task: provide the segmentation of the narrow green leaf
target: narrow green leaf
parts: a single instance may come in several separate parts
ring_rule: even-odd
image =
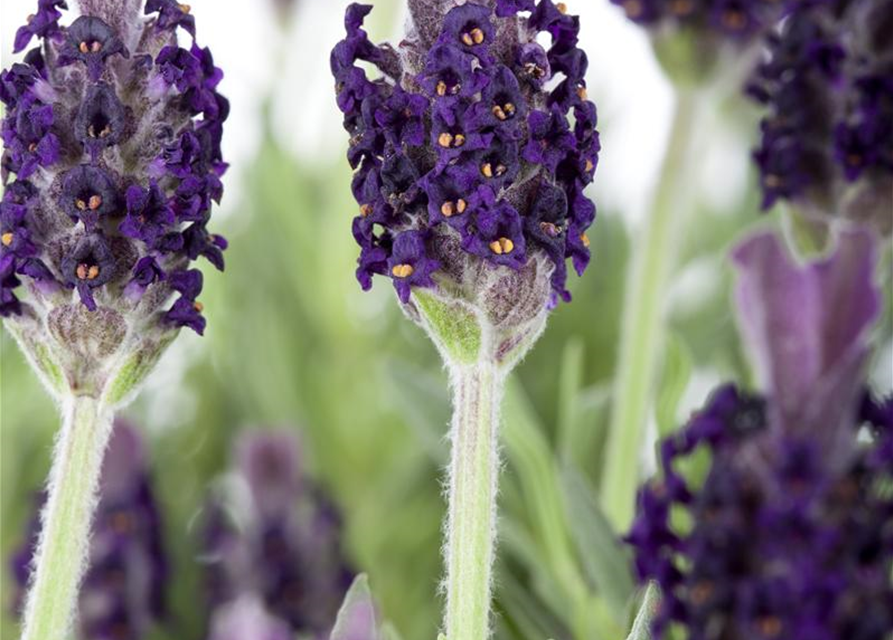
[[[584,346],[582,340],[577,336],[567,341],[563,350],[559,379],[558,396],[558,450],[564,460],[580,461],[580,457],[588,454],[584,444],[581,451],[580,415],[579,396],[582,383],[584,358]]]
[[[667,337],[665,354],[662,374],[657,396],[655,411],[659,434],[663,437],[675,431],[678,425],[678,408],[690,380],[692,372],[692,360],[690,352],[684,342],[675,334],[671,333]]]
[[[596,496],[585,478],[574,467],[567,467],[560,473],[572,535],[587,575],[611,610],[615,621],[624,626],[626,618],[626,610],[634,592],[634,586],[630,568],[629,554],[601,510]]]
[[[633,623],[630,633],[626,640],[651,640],[651,622],[656,612],[660,597],[658,588],[653,584],[649,584],[644,593],[643,600],[638,613]]]

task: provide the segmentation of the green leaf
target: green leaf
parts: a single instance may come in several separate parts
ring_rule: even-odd
[[[677,417],[679,405],[690,380],[692,372],[692,360],[690,352],[682,339],[675,334],[671,333],[667,336],[666,349],[660,385],[658,390],[655,411],[659,434],[663,437],[675,431],[678,425]]]
[[[629,554],[601,510],[594,492],[584,477],[575,468],[567,467],[560,473],[572,536],[589,580],[596,586],[598,592],[605,600],[618,624],[625,625],[627,607],[634,592],[634,586],[630,568]]]
[[[558,394],[558,449],[563,459],[578,461],[589,453],[586,444],[581,441],[588,435],[589,429],[581,429],[579,393],[582,385],[584,348],[582,340],[578,337],[572,337],[564,346],[559,377]]]
[[[658,606],[660,597],[658,588],[653,584],[649,584],[645,591],[642,604],[632,626],[630,633],[626,640],[651,640],[651,622]]]
[[[338,615],[330,640],[379,640],[380,636],[376,616],[375,608],[366,574],[360,574],[355,579],[347,593]]]
[[[478,318],[470,308],[457,302],[447,302],[426,291],[417,288],[413,292],[413,299],[433,339],[446,357],[459,364],[471,364],[477,361],[480,355],[482,339],[482,332]]]

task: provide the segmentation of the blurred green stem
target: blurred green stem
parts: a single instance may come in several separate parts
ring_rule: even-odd
[[[48,498],[42,514],[42,528],[35,558],[35,569],[26,606],[22,640],[67,640],[77,605],[78,587],[87,563],[90,530],[104,451],[111,431],[112,415],[96,398],[72,395],[63,402],[64,423],[56,441],[48,488]]]
[[[452,458],[450,470],[449,509],[445,555],[447,570],[447,608],[445,626],[447,640],[486,640],[489,636],[490,590],[496,531],[496,504],[498,473],[497,431],[499,420],[499,410],[504,382],[502,373],[492,364],[480,362],[475,364],[451,366],[454,412],[451,430]]]
[[[653,389],[663,341],[666,294],[694,203],[694,166],[697,160],[695,135],[699,126],[703,128],[703,96],[695,87],[678,90],[670,137],[650,214],[643,226],[641,241],[634,244],[634,254],[623,312],[617,374],[603,479],[602,494],[606,514],[617,531],[626,531],[633,517],[641,449],[645,427],[653,402]]]

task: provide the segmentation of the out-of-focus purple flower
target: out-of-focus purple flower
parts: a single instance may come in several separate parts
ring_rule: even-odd
[[[650,28],[666,28],[670,26],[694,31],[706,35],[716,35],[722,38],[743,40],[773,24],[780,16],[784,3],[777,3],[770,0],[610,0],[615,4],[622,7],[629,19]]]
[[[769,54],[750,81],[749,94],[768,109],[762,123],[762,142],[754,154],[760,170],[765,209],[780,200],[792,201],[807,211],[871,221],[887,233],[893,228],[893,99],[893,46],[888,31],[893,17],[893,5],[885,0],[866,0],[862,2],[797,2],[778,32],[769,38]]]
[[[862,369],[867,351],[867,328],[878,314],[878,292],[872,283],[874,252],[867,232],[844,232],[837,252],[824,262],[803,266],[793,265],[773,235],[759,235],[742,244],[734,254],[740,274],[737,297],[744,335],[766,386],[760,394],[748,394],[732,386],[721,387],[683,429],[660,443],[661,476],[641,489],[639,514],[627,538],[634,547],[639,578],[656,581],[664,594],[655,624],[656,637],[664,637],[670,623],[683,626],[690,638],[839,639],[885,640],[893,630],[893,588],[889,579],[893,563],[893,496],[888,489],[893,478],[893,397],[879,402],[864,390]],[[693,478],[687,461],[698,451],[709,452],[711,459],[705,477]]]
[[[209,609],[230,612],[218,614],[225,618],[240,606],[235,604],[242,598],[253,599],[265,615],[284,622],[291,634],[299,632],[323,639],[331,629],[340,603],[352,577],[340,549],[340,521],[335,509],[303,473],[300,464],[300,449],[296,436],[284,431],[254,431],[242,436],[236,446],[236,476],[227,493],[211,496],[206,512],[203,541]]]
[[[211,630],[208,640],[293,640],[294,634],[287,623],[269,614],[261,601],[251,596],[242,596],[233,602],[220,607],[214,612],[211,623]]]
[[[147,451],[139,431],[125,422],[117,421],[104,459],[100,484],[100,500],[90,545],[89,567],[81,589],[79,604],[80,637],[86,640],[140,640],[147,637],[152,626],[165,620],[166,610],[165,593],[169,578],[168,562],[163,543],[163,527],[152,485]],[[40,524],[36,511],[25,543],[13,557],[12,566],[17,587],[16,608],[20,608],[28,581]],[[39,503],[46,499],[41,495]]]
[[[551,0],[488,3],[467,2],[455,7],[419,4],[411,6],[414,27],[397,49],[371,43],[362,25],[371,5],[350,4],[345,18],[346,36],[332,51],[330,60],[338,101],[350,139],[348,158],[355,171],[353,189],[359,208],[353,231],[361,250],[357,277],[365,290],[375,274],[391,278],[402,302],[409,303],[412,289],[475,290],[486,288],[484,274],[493,279],[510,271],[537,271],[539,278],[505,276],[515,282],[545,280],[543,307],[556,295],[568,299],[565,260],[579,252],[587,256],[576,264],[589,262],[586,230],[593,221],[594,208],[582,192],[593,180],[599,148],[595,108],[586,95],[587,57],[578,47],[579,19]],[[526,223],[538,205],[534,195],[546,187],[561,190],[565,195],[554,211],[536,213],[551,224],[547,242]],[[537,41],[541,34],[548,43],[546,50]]]
[[[203,255],[221,269],[223,241],[207,234],[211,203],[222,196],[221,176],[227,167],[219,155],[222,124],[228,114],[228,102],[216,91],[222,76],[206,48],[177,48],[177,26],[195,35],[195,24],[187,5],[168,0],[146,0],[147,20],[138,15],[143,3],[81,2],[82,14],[67,25],[61,22],[66,3],[60,0],[38,0],[38,10],[16,34],[15,50],[22,51],[35,36],[42,42],[0,75],[0,97],[7,110],[0,127],[3,143],[3,226],[0,248],[4,271],[0,286],[0,313],[35,333],[54,322],[72,323],[83,307],[117,323],[137,327],[147,340],[161,341],[156,334],[184,325],[199,331],[205,326],[194,297],[173,300],[177,292],[168,273],[187,270],[189,262]],[[147,279],[149,263],[155,276]]]

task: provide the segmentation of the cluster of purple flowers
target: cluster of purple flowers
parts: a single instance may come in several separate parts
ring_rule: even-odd
[[[152,625],[164,620],[166,614],[165,591],[169,577],[168,562],[162,539],[163,528],[157,503],[153,492],[147,453],[139,433],[136,429],[120,421],[115,425],[111,441],[103,462],[99,504],[90,545],[89,568],[81,588],[79,610],[80,637],[86,640],[140,640],[147,637]],[[35,512],[25,543],[12,559],[12,566],[18,591],[16,601],[20,608],[31,573],[33,556],[39,533],[39,518]]]
[[[763,206],[768,208],[781,199],[791,200],[806,199],[823,211],[835,213],[853,187],[860,187],[862,209],[867,205],[866,197],[882,198],[877,205],[888,229],[893,223],[889,216],[893,201],[893,44],[890,37],[890,26],[893,22],[893,4],[885,0],[827,0],[799,3],[777,32],[769,37],[769,56],[758,68],[748,92],[769,109],[762,122],[762,141],[754,156],[759,166],[764,194]],[[854,211],[859,217],[868,217],[864,212]]]
[[[579,19],[551,0],[497,0],[495,7],[471,2],[451,8],[445,15],[415,16],[415,29],[397,49],[371,43],[361,25],[372,6],[351,4],[345,19],[347,37],[332,50],[331,67],[336,81],[337,101],[350,137],[348,159],[355,172],[351,188],[360,208],[352,230],[361,249],[357,278],[365,290],[370,287],[374,273],[390,277],[403,303],[409,301],[411,287],[433,287],[435,274],[461,281],[462,264],[469,256],[518,271],[539,251],[553,263],[552,290],[567,300],[565,259],[569,257],[580,274],[590,261],[586,231],[595,218],[595,206],[583,193],[595,173],[599,148],[595,106],[587,97],[584,77],[588,64],[586,54],[578,47]],[[552,39],[546,50],[536,40],[545,31]],[[370,80],[362,64],[374,66],[380,74]]]
[[[196,26],[187,6],[171,0],[146,0],[144,18],[138,14],[141,3],[80,2],[84,13],[67,26],[59,24],[65,0],[39,0],[38,10],[15,35],[15,52],[23,51],[36,36],[43,43],[0,75],[0,96],[8,114],[2,122],[2,179],[6,188],[0,208],[0,316],[32,315],[66,302],[74,289],[85,307],[93,312],[100,305],[122,310],[141,309],[146,316],[158,315],[166,325],[190,327],[201,334],[206,324],[197,298],[202,288],[202,273],[188,266],[201,255],[222,270],[225,239],[207,232],[212,201],[219,201],[223,191],[220,179],[227,167],[221,157],[222,126],[230,105],[216,90],[222,76],[209,51],[194,44],[189,50],[177,46],[176,29],[181,27],[194,36]],[[23,278],[31,295],[21,301]],[[171,307],[165,308],[173,293],[180,294]]]
[[[724,37],[740,39],[752,36],[778,20],[780,3],[774,0],[611,0],[611,2],[623,8],[628,18],[637,23],[651,27],[671,23],[705,33],[715,32]]]
[[[885,640],[893,629],[893,589],[889,580],[893,564],[893,497],[888,489],[893,478],[893,399],[879,404],[866,397],[851,436],[857,438],[857,425],[870,424],[875,442],[862,448],[840,468],[829,467],[817,443],[809,438],[772,438],[769,434],[765,397],[747,395],[730,386],[717,390],[707,405],[683,430],[661,443],[662,478],[646,486],[640,493],[640,514],[628,538],[636,549],[636,567],[640,578],[658,581],[663,597],[655,629],[662,633],[671,621],[687,628],[689,638],[828,640],[851,638]],[[700,447],[709,451],[713,459],[702,486],[696,489],[679,470]],[[771,456],[761,457],[760,449],[771,449]],[[690,524],[680,526],[687,514]]]
[[[880,309],[880,297],[872,282],[874,264],[871,236],[862,233],[844,235],[834,257],[802,269],[792,264],[773,235],[761,236],[746,243],[734,253],[742,272],[738,292],[742,327],[767,391],[750,394],[730,386],[721,387],[683,429],[660,442],[661,475],[640,490],[640,511],[627,539],[635,547],[638,577],[658,583],[663,597],[654,625],[658,637],[665,637],[673,624],[682,626],[690,639],[886,640],[893,630],[893,447],[893,397],[878,402],[864,389],[861,372],[868,357],[867,334]]]
[[[335,509],[302,473],[298,443],[290,433],[274,432],[247,433],[237,444],[237,482],[228,493],[215,495],[209,500],[204,526],[203,542],[209,610],[215,612],[210,623],[213,631],[231,616],[261,618],[265,627],[289,630],[291,635],[299,632],[322,640],[330,632],[340,604],[353,576],[340,552],[340,520]]]

